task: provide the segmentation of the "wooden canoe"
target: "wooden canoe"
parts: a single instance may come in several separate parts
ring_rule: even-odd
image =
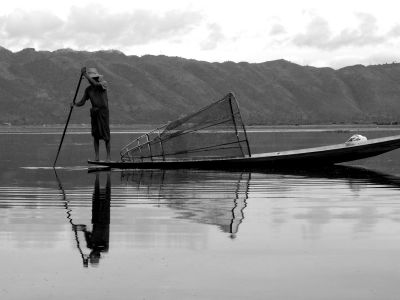
[[[375,156],[400,148],[400,135],[396,136],[372,139],[358,144],[351,144],[343,143],[334,145],[279,152],[262,153],[244,157],[230,158],[207,158],[199,160],[184,160],[123,162],[121,161],[95,161],[89,160],[88,164],[123,169],[177,169],[181,168],[216,169],[260,169],[284,167],[289,168],[298,166],[311,167],[315,168],[324,165],[329,165],[367,158]]]

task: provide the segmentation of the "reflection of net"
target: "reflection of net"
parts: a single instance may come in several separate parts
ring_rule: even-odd
[[[248,196],[251,177],[251,173],[227,172],[214,172],[194,171],[172,170],[143,170],[123,171],[121,174],[121,181],[125,183],[127,188],[133,188],[131,193],[139,195],[140,201],[166,206],[176,211],[176,217],[193,221],[199,223],[216,225],[224,232],[230,233],[233,239],[238,232],[240,225],[245,218],[244,211],[247,205]]]
[[[208,158],[244,157],[250,155],[246,132],[240,113],[237,102],[233,94],[231,92],[222,99],[208,106],[197,112],[167,124],[136,139],[131,142],[121,150],[121,157],[122,161],[151,161],[192,160]]]

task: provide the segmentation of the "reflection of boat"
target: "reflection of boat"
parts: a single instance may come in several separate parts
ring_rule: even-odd
[[[255,196],[268,197],[271,190],[278,191],[280,195],[291,189],[288,178],[304,180],[311,179],[322,179],[325,184],[329,184],[330,180],[348,184],[351,189],[368,185],[374,187],[389,187],[400,188],[400,178],[398,177],[358,167],[340,166],[335,165],[319,169],[279,169],[268,172],[235,172],[196,170],[121,170],[121,181],[127,185],[124,190],[132,201],[171,208],[179,218],[203,224],[217,225],[224,232],[229,233],[233,237],[237,234],[244,219],[244,214],[252,190]]]
[[[305,191],[304,183],[308,182],[312,186],[321,182],[322,186],[338,185],[342,188],[352,190],[366,187],[400,189],[400,177],[358,167],[338,166],[331,166],[320,169],[286,170],[281,169],[268,172],[238,172],[191,170],[129,170],[106,172],[112,176],[121,176],[122,186],[114,186],[112,204],[121,208],[127,218],[131,216],[129,208],[135,209],[144,205],[159,206],[171,209],[172,217],[195,223],[213,225],[231,237],[240,236],[240,231],[244,223],[247,206],[255,203],[257,199],[273,197],[296,196],[299,183],[303,186],[300,190]],[[63,197],[68,219],[75,234],[76,246],[80,252],[84,262],[90,262],[89,254],[93,249],[86,249],[85,244],[84,230],[94,232],[95,214],[96,201],[100,201],[101,197],[92,197],[93,187],[73,190]],[[92,203],[92,216],[93,230],[90,229],[90,221],[79,221],[80,205],[88,206],[85,199]],[[110,212],[110,201],[106,201],[103,212],[106,216],[104,220],[109,220]],[[316,199],[322,202],[330,192],[322,189],[323,196]],[[93,195],[97,195],[97,180],[96,179]],[[165,222],[159,222],[160,229],[164,226]],[[2,196],[11,203],[15,203],[15,199],[10,200]],[[103,233],[109,236],[108,230],[102,230]],[[76,216],[72,222],[72,212]],[[109,228],[109,224],[104,224],[104,228]],[[111,196],[111,192],[103,194]],[[107,183],[106,190],[110,187]]]
[[[310,178],[342,179],[349,181],[349,183],[357,182],[362,183],[367,183],[373,185],[383,185],[400,188],[400,177],[399,177],[360,167],[340,165],[333,165],[317,169],[318,168],[310,169],[287,169],[275,170],[271,173],[277,174],[281,174],[302,176]]]
[[[235,237],[244,218],[244,211],[248,195],[249,182],[251,177],[251,173],[246,173],[235,172],[231,173],[219,172],[193,171],[175,170],[142,170],[138,171],[123,171],[120,179],[130,187],[137,191],[141,198],[147,198],[153,201],[157,198],[157,204],[171,208],[176,212],[178,218],[186,219],[205,224],[216,225],[224,232],[229,233],[231,237]]]
[[[181,168],[223,169],[236,168],[268,168],[294,166],[314,166],[328,165],[367,158],[400,148],[400,136],[373,139],[356,143],[343,143],[335,145],[287,151],[256,154],[251,153],[244,124],[242,120],[237,102],[233,94],[229,93],[222,99],[195,113],[174,121],[133,140],[121,150],[121,161],[88,161],[89,164],[118,168],[158,168],[162,169]]]

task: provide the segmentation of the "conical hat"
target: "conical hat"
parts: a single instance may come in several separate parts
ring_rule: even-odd
[[[98,73],[98,72],[96,68],[87,68],[87,71],[86,72],[89,77],[94,78],[102,76]]]

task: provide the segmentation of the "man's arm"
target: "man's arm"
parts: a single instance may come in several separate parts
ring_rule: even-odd
[[[79,106],[83,106],[88,99],[89,99],[87,91],[87,89],[86,89],[83,96],[80,101],[76,102],[75,105],[76,106],[81,107]]]

